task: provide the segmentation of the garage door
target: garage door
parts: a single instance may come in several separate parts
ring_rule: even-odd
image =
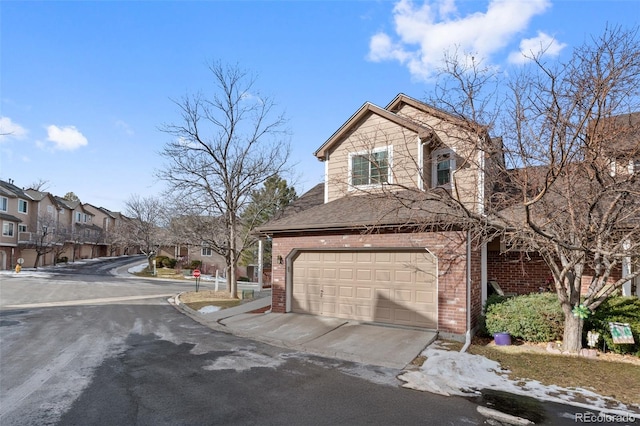
[[[375,251],[362,251],[308,251],[300,252],[293,262],[292,289],[291,307],[293,312],[304,313],[343,318],[437,329],[437,259],[425,250],[417,251],[395,250]]]

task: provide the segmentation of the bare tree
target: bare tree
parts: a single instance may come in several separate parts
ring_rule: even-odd
[[[39,215],[30,228],[37,230],[31,233],[31,237],[27,247],[35,249],[36,255],[33,268],[37,268],[42,257],[52,252],[56,253],[64,245],[66,234],[65,230],[58,227],[58,223],[52,216],[46,215]]]
[[[28,187],[29,188],[35,190],[35,191],[44,192],[48,189],[49,185],[49,181],[46,180],[41,178],[38,178],[37,180],[31,183]]]
[[[165,145],[161,154],[167,161],[167,166],[158,172],[159,177],[169,183],[171,190],[178,195],[187,215],[192,218],[206,218],[194,230],[199,229],[198,235],[216,252],[225,258],[230,294],[237,298],[236,268],[242,251],[247,241],[241,234],[240,215],[249,198],[251,191],[259,187],[270,177],[283,171],[289,156],[288,134],[284,127],[286,121],[283,115],[277,112],[274,101],[261,95],[254,90],[255,78],[237,66],[224,66],[217,62],[208,67],[215,81],[216,91],[209,97],[199,94],[185,97],[175,102],[181,113],[181,123],[163,125],[162,130],[174,138]]]
[[[448,135],[472,141],[473,148],[466,152],[458,152],[458,172],[462,174],[466,167],[482,170],[487,191],[482,204],[464,202],[468,182],[458,178],[449,191],[437,188],[420,191],[388,191],[395,197],[415,209],[415,199],[444,203],[457,212],[450,221],[471,231],[480,243],[500,237],[508,249],[539,253],[549,268],[565,319],[563,343],[565,350],[576,352],[581,348],[583,319],[607,298],[640,273],[637,268],[623,276],[620,272],[623,266],[638,262],[640,256],[640,114],[630,114],[640,111],[640,46],[637,29],[607,28],[602,35],[575,49],[566,63],[546,64],[540,54],[531,55],[531,64],[515,76],[498,76],[490,69],[484,69],[472,58],[449,57],[445,63],[439,86],[430,102],[457,117],[464,131]],[[489,138],[489,131],[503,135],[501,140]],[[495,91],[501,82],[505,91]]]
[[[132,195],[129,200],[125,202],[125,213],[129,220],[123,221],[122,228],[130,245],[137,246],[143,254],[147,257],[149,270],[153,269],[153,260],[157,253],[158,249],[163,244],[163,237],[164,233],[162,228],[165,223],[165,208],[160,200],[155,197],[142,197],[138,195]]]

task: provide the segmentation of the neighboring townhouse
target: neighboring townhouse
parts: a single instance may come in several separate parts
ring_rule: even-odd
[[[92,216],[92,225],[100,228],[100,237],[96,244],[95,251],[97,257],[104,257],[117,255],[118,251],[124,251],[118,244],[118,237],[117,232],[120,227],[121,215],[102,207],[97,207],[88,203],[84,203],[82,208]]]
[[[224,224],[219,218],[194,216],[183,216],[173,220],[169,228],[164,230],[161,246],[157,254],[178,260],[180,268],[189,268],[193,261],[201,262],[200,270],[205,274],[226,276],[226,259],[214,249],[223,245],[220,235],[224,235]],[[236,270],[236,277],[242,277],[247,276],[247,267],[239,266]]]
[[[325,179],[321,191],[313,188],[314,201],[305,194],[290,207],[298,213],[286,215],[259,228],[259,232],[273,240],[272,312],[294,312],[433,329],[452,336],[464,335],[477,325],[487,287],[486,251],[471,242],[462,228],[451,224],[459,213],[434,200],[412,199],[419,189],[437,188],[454,196],[474,211],[482,212],[488,185],[483,179],[482,168],[489,162],[502,160],[488,154],[495,143],[483,129],[400,93],[385,109],[367,102],[314,153],[325,165]],[[397,189],[408,188],[406,198],[399,196],[389,197],[385,192],[392,186]],[[299,208],[298,203],[303,201],[311,208]]]
[[[31,198],[10,181],[0,181],[0,219],[2,222],[2,233],[0,237],[0,269],[4,270],[13,268],[20,255],[18,244],[19,232],[26,232],[27,227],[26,223],[28,220],[27,215]]]
[[[64,250],[69,230],[65,223],[64,216],[65,212],[64,208],[52,194],[31,189],[23,191],[32,199],[28,222],[24,231],[20,235],[19,242],[21,249],[21,256],[24,260],[24,266],[30,267],[54,264]]]
[[[67,200],[49,193],[32,189],[22,189],[10,181],[0,181],[0,220],[2,224],[2,235],[0,239],[0,270],[14,269],[19,260],[23,262],[23,267],[36,267],[52,265],[62,260],[72,261],[105,256],[115,256],[138,253],[139,249],[130,247],[122,229],[127,220],[122,214],[82,203],[78,200]]]
[[[67,200],[63,198],[56,197],[60,205],[64,206],[69,213],[65,218],[65,225],[69,232],[67,236],[65,255],[69,260],[75,261],[81,259],[85,259],[98,257],[100,252],[100,246],[104,241],[104,233],[102,227],[93,223],[94,219],[94,215],[84,207],[83,203],[79,200]]]

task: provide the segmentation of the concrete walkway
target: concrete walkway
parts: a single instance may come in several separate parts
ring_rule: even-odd
[[[302,314],[249,313],[270,306],[271,297],[262,297],[237,306],[210,313],[197,312],[180,302],[178,294],[173,300],[174,305],[197,321],[215,330],[221,331],[282,347],[288,348],[326,357],[397,369],[403,369],[431,343],[436,339],[437,333],[425,330],[367,323],[343,319]]]

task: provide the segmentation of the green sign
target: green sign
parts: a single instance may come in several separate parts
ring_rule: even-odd
[[[618,344],[634,344],[634,340],[629,323],[623,323],[611,322],[609,324],[613,341],[613,343]]]

